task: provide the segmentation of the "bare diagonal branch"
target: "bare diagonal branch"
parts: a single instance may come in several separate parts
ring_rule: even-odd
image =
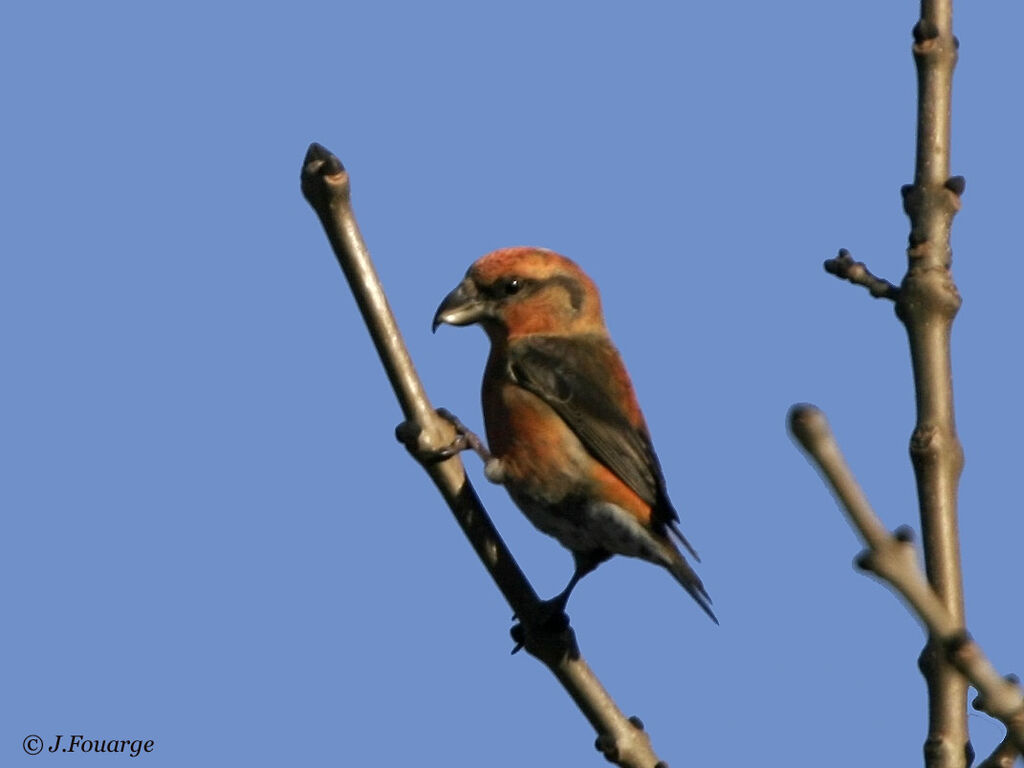
[[[532,623],[529,617],[537,615],[538,597],[499,535],[471,485],[458,455],[441,462],[426,461],[419,457],[450,444],[455,435],[451,424],[435,414],[407,351],[351,209],[349,176],[336,156],[315,142],[306,153],[301,176],[303,194],[319,217],[364,318],[408,424],[418,436],[418,445],[412,450],[437,487],[483,563],[514,611],[523,620],[523,640],[526,650],[547,665],[597,731],[597,747],[612,762],[628,768],[655,768],[662,765],[638,719],[624,716],[580,654],[571,627],[554,633]]]
[[[925,577],[918,564],[909,528],[901,528],[891,535],[876,515],[846,462],[822,412],[813,405],[795,405],[790,411],[789,424],[792,433],[824,477],[843,510],[868,548],[858,558],[859,565],[876,576],[906,601],[927,630],[946,660],[979,691],[978,708],[1006,724],[1009,741],[1024,755],[1024,696],[1018,684],[999,675],[980,647],[968,634],[961,618],[952,614]]]

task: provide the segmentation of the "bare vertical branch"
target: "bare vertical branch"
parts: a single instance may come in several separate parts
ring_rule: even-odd
[[[489,573],[523,624],[523,644],[527,651],[547,665],[598,733],[596,745],[609,761],[628,768],[657,768],[665,765],[657,757],[639,719],[624,716],[580,654],[571,626],[554,632],[529,620],[538,613],[539,599],[499,535],[466,476],[462,462],[457,455],[441,462],[424,459],[425,454],[450,444],[455,435],[451,424],[438,416],[431,405],[407,351],[351,209],[349,176],[336,156],[315,142],[306,153],[301,176],[303,194],[319,217],[349,283],[407,421],[401,428],[406,442],[434,482]]]
[[[915,26],[913,52],[918,74],[918,112],[916,160],[914,184],[903,188],[904,208],[911,221],[907,269],[895,307],[907,330],[915,380],[917,420],[909,446],[917,484],[926,570],[930,582],[955,623],[965,624],[957,517],[958,484],[965,458],[955,427],[949,333],[961,302],[951,271],[950,229],[959,205],[964,180],[949,178],[952,77],[957,57],[957,42],[952,33],[952,0],[921,0],[921,18]],[[974,758],[967,731],[967,681],[945,659],[933,638],[921,653],[920,666],[928,686],[929,730],[924,749],[928,768],[963,768]]]
[[[951,273],[950,229],[965,185],[962,177],[949,177],[952,80],[959,45],[952,33],[952,0],[921,0],[921,17],[913,29],[913,53],[918,75],[918,116],[914,183],[902,188],[904,208],[910,220],[908,267],[899,289],[876,277],[845,251],[825,263],[826,270],[855,284],[864,285],[874,296],[892,299],[908,334],[914,378],[917,418],[910,442],[910,453],[917,484],[927,578],[953,621],[962,627],[965,623],[957,516],[958,485],[964,462],[963,450],[955,427],[949,333],[962,301]],[[974,759],[967,728],[967,681],[947,659],[933,636],[920,655],[919,665],[928,687],[929,725],[924,751],[927,768],[965,768]]]

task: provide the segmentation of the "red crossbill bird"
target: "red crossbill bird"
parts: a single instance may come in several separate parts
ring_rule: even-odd
[[[504,485],[515,503],[538,529],[554,537],[574,554],[575,570],[565,590],[549,602],[561,611],[579,580],[614,554],[636,557],[665,567],[711,618],[717,623],[707,591],[676,543],[700,560],[678,527],[679,517],[668,497],[664,477],[628,373],[608,333],[596,284],[572,261],[551,251],[518,246],[493,252],[473,263],[462,282],[442,301],[433,320],[434,331],[441,324],[482,326],[492,344],[482,383],[482,405],[489,451],[472,435],[456,448],[475,447],[484,459],[487,479]]]

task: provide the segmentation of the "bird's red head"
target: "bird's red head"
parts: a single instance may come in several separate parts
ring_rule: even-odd
[[[481,258],[470,267],[464,279],[443,301],[434,317],[434,328],[443,323],[454,325],[481,324],[493,341],[534,334],[555,334],[601,332],[605,329],[598,290],[593,282],[574,262],[552,251],[529,247],[515,247],[494,251]]]

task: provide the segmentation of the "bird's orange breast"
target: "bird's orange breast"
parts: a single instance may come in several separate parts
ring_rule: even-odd
[[[500,374],[500,360],[491,360],[485,376],[482,397],[485,424],[490,452],[502,462],[505,483],[516,496],[528,496],[546,504],[556,504],[571,498],[608,501],[628,511],[644,524],[650,524],[651,508],[616,475],[590,453],[563,419],[539,397]]]

